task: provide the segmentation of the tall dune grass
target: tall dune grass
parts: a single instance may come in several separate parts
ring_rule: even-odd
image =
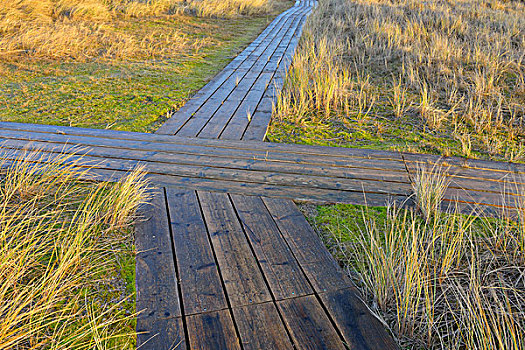
[[[211,0],[154,0],[148,1],[128,0],[4,0],[0,2],[0,60],[13,59],[22,55],[33,57],[82,59],[102,57],[123,59],[132,58],[153,58],[164,57],[204,44],[197,38],[192,38],[179,28],[174,27],[169,31],[154,30],[134,32],[126,29],[130,21],[151,20],[177,14],[193,14],[206,17],[232,17],[246,15],[264,14],[271,10],[270,2],[266,0],[227,0],[223,1]]]
[[[314,133],[323,128],[330,128],[332,137],[347,135],[350,141],[377,133],[377,143],[381,142],[383,135],[401,148],[424,141],[442,152],[470,156],[483,154],[513,160],[524,159],[525,73],[525,5],[522,1],[478,0],[425,1],[413,0],[323,0],[309,19],[277,106],[274,121],[276,134],[288,124],[298,133]]]
[[[329,233],[326,237],[329,245],[354,279],[371,307],[390,327],[402,347],[418,349],[523,349],[525,345],[525,228],[524,206],[495,218],[481,218],[463,215],[457,210],[446,214],[435,210],[427,212],[389,207],[385,217],[374,215],[366,207],[362,212],[359,225],[352,227],[341,225],[326,226]],[[426,175],[415,179],[417,188],[420,193],[417,199],[420,208],[425,206],[426,199],[443,190],[443,177],[438,170],[427,170]]]
[[[134,342],[134,314],[126,313],[125,303],[132,303],[131,297],[123,286],[119,270],[127,256],[133,258],[133,242],[130,230],[131,219],[138,204],[143,200],[145,187],[140,172],[133,172],[118,184],[94,183],[81,180],[86,170],[80,171],[77,167],[83,160],[73,160],[70,155],[59,156],[55,159],[56,163],[38,166],[31,162],[38,158],[38,154],[27,154],[8,164],[4,159],[0,161],[0,349],[118,349],[131,348]]]

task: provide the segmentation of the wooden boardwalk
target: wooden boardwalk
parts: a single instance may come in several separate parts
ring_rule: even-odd
[[[447,170],[451,183],[445,197],[445,203],[469,208],[474,202],[487,212],[522,201],[525,167],[520,165],[381,151],[265,143],[264,139],[271,116],[273,101],[292,57],[306,17],[315,5],[313,1],[298,1],[293,7],[276,18],[257,39],[159,129],[157,134],[150,134],[0,122],[0,158],[5,166],[29,150],[39,151],[35,163],[56,162],[57,154],[64,152],[82,156],[82,166],[89,167],[91,178],[116,182],[131,169],[142,165],[155,186],[150,203],[140,208],[142,219],[136,226],[137,261],[136,266],[137,310],[142,310],[137,321],[139,349],[392,349],[397,347],[383,326],[368,310],[356,290],[322,243],[292,200],[380,205],[394,201],[410,203],[412,180],[420,166],[442,163]]]
[[[392,201],[404,202],[412,193],[412,179],[417,175],[417,168],[427,164],[431,167],[436,163],[442,163],[449,176],[450,185],[445,195],[445,203],[463,205],[467,212],[476,203],[481,211],[488,211],[505,205],[511,207],[522,201],[525,188],[525,166],[517,164],[453,158],[441,158],[436,156],[360,149],[307,146],[248,141],[229,141],[113,131],[11,123],[0,123],[0,153],[5,160],[14,159],[27,150],[40,150],[41,156],[37,161],[50,162],[60,153],[64,151],[82,156],[84,166],[92,168],[100,180],[117,180],[138,166],[143,166],[152,182],[165,186],[174,186],[192,189],[276,197],[325,203],[343,203],[377,205],[381,206]]]

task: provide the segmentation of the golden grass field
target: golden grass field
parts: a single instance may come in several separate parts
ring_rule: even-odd
[[[309,18],[276,112],[269,136],[271,140],[413,151],[438,154],[525,161],[524,130],[525,100],[525,5],[522,1],[474,0],[427,1],[411,0],[392,1],[366,0],[322,0],[316,12]]]
[[[33,58],[38,57],[68,59],[83,59],[104,57],[125,59],[154,58],[166,57],[188,49],[195,45],[204,45],[200,41],[188,36],[183,28],[160,31],[143,31],[143,35],[134,35],[121,29],[126,22],[138,18],[152,18],[186,13],[212,17],[230,17],[268,13],[271,9],[268,0],[192,0],[188,1],[178,0],[155,0],[151,1],[115,0],[5,0],[0,3],[0,60],[13,59],[22,55],[27,55]]]

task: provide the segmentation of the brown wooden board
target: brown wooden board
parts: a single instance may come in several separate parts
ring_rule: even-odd
[[[206,178],[239,182],[253,182],[271,185],[312,188],[329,189],[364,193],[379,193],[395,195],[409,195],[412,191],[412,185],[396,181],[370,180],[366,179],[366,174],[354,178],[344,177],[329,177],[313,175],[302,175],[295,173],[279,173],[265,170],[247,169],[235,169],[185,164],[163,163],[130,159],[99,157],[88,155],[80,155],[78,151],[72,159],[81,159],[83,164],[87,166],[116,170],[128,171],[141,166],[148,173],[161,175]],[[32,144],[31,146],[42,154],[46,153],[57,156],[64,148],[57,148],[45,149],[46,144],[40,145]],[[18,150],[9,150],[5,143],[4,148],[0,148],[0,153],[23,152]],[[92,148],[89,153],[95,154]],[[253,164],[250,168],[257,168]]]
[[[47,134],[55,134],[71,136],[84,136],[118,140],[121,142],[124,140],[132,140],[141,142],[143,147],[147,148],[149,143],[163,143],[169,145],[197,145],[203,147],[208,147],[237,150],[245,150],[267,152],[283,153],[288,154],[292,153],[298,156],[320,156],[334,158],[356,158],[390,160],[394,160],[403,163],[400,155],[396,152],[350,148],[332,147],[308,145],[271,143],[265,142],[205,139],[181,137],[176,136],[130,132],[107,130],[89,129],[69,127],[5,122],[0,122],[0,130],[4,136],[4,130],[35,132]],[[523,172],[525,172],[525,165],[519,165]]]
[[[145,323],[140,322],[140,315],[137,322],[137,348],[143,350],[183,350],[187,348],[187,342],[185,338],[182,319],[180,317],[174,318],[159,318],[148,324],[147,328],[143,329],[139,327]]]
[[[402,182],[409,182],[407,171],[404,165],[397,160],[371,159],[359,157],[347,157],[327,156],[312,154],[293,153],[293,147],[287,152],[276,152],[262,148],[253,150],[233,149],[193,145],[168,145],[160,143],[148,144],[140,142],[119,139],[117,148],[114,140],[108,140],[84,136],[43,135],[39,133],[7,131],[0,138],[1,145],[5,148],[10,146],[19,148],[26,147],[35,148],[39,147],[46,148],[70,150],[74,148],[78,152],[92,152],[93,155],[100,154],[107,157],[134,159],[153,160],[162,162],[173,163],[189,160],[191,156],[199,156],[199,162],[206,157],[227,159],[229,163],[236,160],[245,160],[253,163],[258,161],[270,164],[276,162],[286,163],[290,166],[297,166],[310,165],[339,168],[339,172],[345,170],[340,168],[360,168],[370,170],[378,170],[382,172],[396,173],[403,176]],[[317,174],[322,174],[327,171],[323,169]]]
[[[239,339],[236,333],[232,319],[229,310],[222,310],[213,312],[193,315],[187,317],[187,324],[190,349],[208,350],[213,349],[222,349],[226,350],[233,349],[241,349]]]
[[[348,348],[353,349],[368,349],[372,350],[379,349],[398,349],[397,345],[384,326],[370,311],[359,297],[358,292],[354,287],[320,294],[320,298],[324,306],[332,317],[337,327],[342,334]]]
[[[200,207],[195,192],[186,190],[167,188],[166,191],[173,237],[183,301],[185,315],[210,311],[217,311],[228,307],[225,295],[222,286],[217,265],[214,258],[206,227],[201,214]]]
[[[175,344],[180,337],[180,325],[176,318],[181,316],[181,312],[174,261],[164,194],[162,191],[154,190],[151,194],[150,202],[141,206],[138,212],[142,218],[135,223],[135,244],[137,252],[136,259],[136,308],[139,313],[137,321],[137,331],[141,333],[139,342],[143,342],[155,335],[156,339],[153,343]],[[161,325],[166,326],[165,332],[161,329]]]
[[[330,320],[318,301],[314,296],[303,296],[303,297],[278,301],[277,304],[282,314],[285,323],[297,348],[317,350],[325,349],[329,350],[340,349],[346,349],[345,345],[330,321]]]
[[[287,30],[290,25],[295,22],[298,15],[295,13],[287,19],[285,24],[270,42],[267,47],[262,46],[258,49],[254,51],[254,55],[261,54],[255,62],[248,60],[241,64],[234,74],[227,79],[210,99],[204,103],[194,115],[180,129],[176,134],[180,136],[197,136],[213,116],[238,86],[239,82],[242,82],[244,77],[247,76],[246,72],[253,70],[261,71],[266,63],[264,60],[264,52],[273,52],[280,41],[281,33]],[[238,100],[242,100],[243,95],[236,96],[235,92],[230,100],[234,103]],[[228,114],[228,111],[223,111],[226,113],[219,113],[219,119],[223,118],[224,115]],[[231,110],[235,104],[229,103],[226,108]],[[250,80],[240,85],[251,86]],[[243,90],[241,88],[240,92],[245,94],[249,89]],[[206,131],[203,137],[212,131]],[[258,64],[264,65],[260,68]]]
[[[223,101],[216,111],[211,114],[209,118],[203,126],[194,136],[201,138],[217,138],[220,133],[231,117],[236,111],[244,99],[257,77],[253,77],[248,78],[245,76],[234,89],[232,93]]]
[[[227,194],[204,192],[198,192],[200,202],[224,283],[230,304],[234,307],[270,301],[271,296],[255,258],[253,254]]]
[[[327,203],[343,203],[378,206],[383,206],[394,201],[403,202],[407,199],[405,195],[360,191],[350,191],[338,189],[312,188],[305,186],[271,184],[255,182],[241,182],[234,180],[227,180],[212,177],[208,171],[206,176],[200,173],[191,178],[184,175],[167,175],[148,173],[144,176],[152,182],[164,186],[171,186],[197,190],[228,192],[251,195],[262,195],[274,197],[289,198]],[[120,162],[108,160],[94,160],[86,156],[81,158],[82,164],[78,170],[88,169],[89,173],[86,178],[102,181],[117,181],[126,176],[129,170],[139,166],[140,162],[135,163],[128,161],[124,164]],[[5,160],[11,160],[18,159],[24,155],[24,151],[17,151],[0,149],[2,156]],[[35,164],[57,163],[56,154],[40,154],[38,160],[34,160]],[[78,157],[71,157],[68,162],[75,161]]]
[[[440,172],[447,175],[451,180],[467,182],[474,182],[477,180],[483,182],[487,182],[489,185],[500,182],[521,184],[525,184],[525,177],[523,173],[517,173],[510,167],[506,170],[499,169],[499,170],[477,167],[472,167],[467,163],[464,165],[449,163],[446,158],[441,160],[433,160],[413,162],[406,162],[407,168],[414,177],[420,171],[429,172]],[[501,166],[499,163],[495,166]]]
[[[130,163],[127,161],[142,161],[146,163],[157,163],[157,167],[163,167],[159,173],[169,174],[170,165],[186,166],[190,169],[195,166],[204,168],[211,167],[220,169],[262,171],[276,173],[283,175],[288,174],[333,178],[333,186],[341,179],[356,179],[392,182],[408,184],[409,180],[407,174],[401,171],[393,171],[377,169],[378,164],[367,164],[363,162],[357,162],[352,166],[341,167],[328,164],[300,162],[291,162],[267,159],[252,158],[248,157],[230,158],[220,155],[206,155],[190,153],[180,153],[154,152],[138,150],[116,149],[107,147],[74,145],[56,142],[42,142],[8,139],[3,142],[3,148],[6,152],[9,149],[19,150],[24,149],[31,149],[48,152],[61,152],[78,155],[88,155],[87,159],[98,160],[109,159],[118,161],[123,159],[123,164]],[[168,164],[165,168],[163,164]]]
[[[501,171],[505,172],[509,171],[522,173],[525,172],[525,164],[497,161],[492,161],[469,159],[458,157],[446,157],[433,155],[423,154],[401,153],[402,157],[408,162],[430,163],[444,163],[451,166],[475,169],[491,170],[497,172]]]
[[[259,74],[257,71],[250,70],[240,80],[235,82],[235,87],[228,97],[220,104],[215,112],[209,116],[208,121],[196,136],[203,138],[216,138],[216,136],[235,112],[247,94],[253,86],[254,82],[256,81]]]
[[[233,309],[234,318],[238,328],[244,350],[279,349],[287,350],[293,348],[292,344],[274,303],[268,303],[249,305]]]
[[[312,289],[289,248],[263,202],[260,197],[236,195],[231,195],[234,207],[244,228],[244,230],[259,262],[273,294],[276,300],[300,296],[313,293]]]
[[[271,113],[261,112],[256,112],[253,116],[251,121],[242,137],[243,140],[251,141],[258,140],[264,140],[266,136],[268,128],[268,124],[269,124],[272,116]]]
[[[317,292],[323,292],[343,289],[351,286],[351,282],[328,251],[317,235],[306,220],[303,215],[292,201],[273,198],[263,198],[264,202],[295,256],[304,272]]]
[[[212,136],[223,139],[227,139],[240,140],[246,127],[250,122],[253,117],[255,110],[261,99],[269,79],[269,78],[262,75],[255,84],[254,86],[258,84],[264,85],[264,89],[251,89],[241,103],[238,108],[226,125],[222,125],[220,128],[216,128],[217,131]]]

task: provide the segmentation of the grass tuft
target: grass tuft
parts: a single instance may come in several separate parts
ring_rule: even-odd
[[[390,328],[402,348],[449,349],[522,349],[525,345],[525,264],[525,232],[523,224],[523,204],[514,210],[505,212],[496,218],[482,218],[460,214],[458,209],[445,213],[438,211],[439,199],[446,182],[442,173],[433,169],[421,172],[415,189],[424,193],[419,210],[397,208],[393,206],[386,208],[371,208],[340,205],[329,207],[319,207],[316,221],[326,243],[354,280],[372,309]]]
[[[443,198],[450,181],[447,177],[446,170],[442,169],[440,165],[434,164],[430,169],[428,165],[422,165],[418,163],[415,175],[412,181],[412,187],[415,199],[416,206],[421,212],[424,217],[428,218],[439,215]]]
[[[134,331],[134,298],[125,282],[126,266],[134,262],[133,240],[130,226],[135,209],[145,198],[145,183],[140,171],[132,172],[118,184],[96,183],[82,180],[88,170],[81,170],[82,159],[71,155],[57,155],[52,163],[42,164],[35,163],[41,156],[35,153],[27,153],[10,161],[0,160],[0,281],[0,349],[115,349],[132,348],[135,342]]]

